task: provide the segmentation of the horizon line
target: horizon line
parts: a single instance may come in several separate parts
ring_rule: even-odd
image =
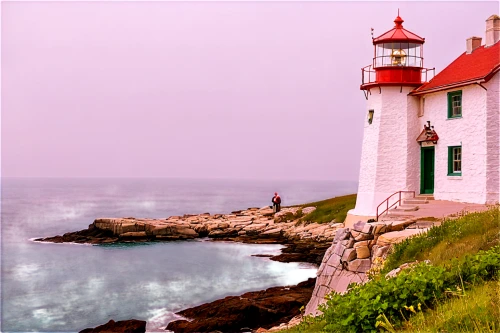
[[[288,178],[269,179],[263,178],[243,178],[221,177],[188,177],[158,176],[126,176],[122,177],[112,176],[1,176],[0,179],[168,179],[191,180],[230,180],[253,181],[310,181],[319,182],[323,181],[354,182],[358,182],[358,179],[355,180],[351,179],[314,179],[296,178],[292,179]]]

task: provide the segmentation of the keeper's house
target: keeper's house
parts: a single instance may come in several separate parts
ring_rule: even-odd
[[[423,38],[403,28],[401,16],[396,18],[394,28],[372,40],[375,50],[372,64],[362,69],[364,78],[361,87],[367,100],[367,118],[365,122],[357,202],[355,208],[349,212],[348,220],[365,220],[376,217],[383,209],[377,207],[393,194],[402,191],[414,191],[418,194],[434,195],[435,199],[475,203],[496,203],[500,201],[500,114],[499,110],[500,28],[500,16],[493,15],[486,20],[486,36],[484,46],[481,37],[471,37],[467,39],[465,52],[430,80],[426,80],[430,70],[423,66]]]

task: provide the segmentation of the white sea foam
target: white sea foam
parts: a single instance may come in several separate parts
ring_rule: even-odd
[[[92,277],[94,278],[89,278],[86,282],[86,288],[89,290],[96,290],[101,287],[102,287],[105,281],[106,280],[102,277]]]
[[[34,318],[44,324],[54,323],[56,321],[60,321],[64,317],[56,310],[52,310],[44,308],[40,309],[36,309],[32,311],[32,314]]]
[[[304,281],[309,278],[316,277],[317,267],[306,267],[301,263],[289,263],[286,265],[281,265],[277,262],[270,262],[266,267],[266,272],[273,276],[280,276],[285,285],[292,285],[297,283],[297,281]]]
[[[166,326],[165,325],[172,321],[179,320],[186,320],[190,321],[190,320],[175,313],[170,311],[166,308],[159,308],[155,309],[148,310],[148,318],[146,321],[146,332],[156,332],[165,330]],[[170,332],[169,330],[165,332]]]
[[[31,263],[33,264],[19,264],[13,267],[12,269],[12,273],[17,279],[24,280],[31,278],[31,276],[39,271],[40,267],[39,265],[35,264]]]

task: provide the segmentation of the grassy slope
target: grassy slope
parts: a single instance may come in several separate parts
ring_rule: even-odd
[[[443,264],[454,258],[461,258],[467,254],[473,254],[481,250],[486,250],[500,243],[500,223],[498,206],[486,212],[470,214],[456,220],[445,221],[441,226],[433,228],[427,233],[407,240],[397,245],[394,251],[388,258],[384,271],[387,271],[405,262],[429,259],[435,265]],[[499,281],[492,281],[481,285],[475,286],[473,290],[467,292],[466,296],[444,302],[434,309],[430,309],[413,317],[407,324],[405,332],[492,332],[500,331],[499,315],[500,311],[499,294]],[[297,327],[286,331],[290,333],[303,332],[311,333],[321,332],[327,323],[322,318],[317,318],[308,324],[304,323]]]
[[[414,316],[406,323],[403,332],[407,333],[440,332],[454,332],[459,333],[464,332],[500,332],[500,310],[499,305],[500,285],[498,281],[491,281],[477,286],[465,293],[465,295],[452,298],[440,304],[432,311],[427,311],[425,314],[421,312]]]
[[[316,207],[316,210],[309,214],[302,217],[303,222],[304,221],[322,223],[328,223],[334,220],[338,222],[343,222],[347,215],[348,210],[353,209],[355,205],[356,201],[356,194],[350,194],[352,195],[341,196],[321,201],[300,205],[300,207],[309,207],[313,206]]]
[[[485,212],[469,214],[456,220],[447,220],[439,227],[433,228],[427,233],[406,240],[395,246],[392,253],[388,258],[385,264],[384,272],[388,272],[406,262],[411,262],[417,260],[421,261],[426,259],[430,260],[432,264],[438,265],[447,261],[453,258],[460,258],[467,254],[478,252],[480,250],[487,250],[495,245],[499,244],[500,226],[499,213],[499,209],[491,209]]]

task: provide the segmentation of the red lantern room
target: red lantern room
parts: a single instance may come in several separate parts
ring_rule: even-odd
[[[423,69],[423,46],[425,39],[403,28],[403,19],[398,15],[394,21],[395,27],[376,38],[373,38],[374,50],[373,64],[367,66],[362,69],[362,82],[361,89],[366,90],[378,86],[419,86],[427,81],[427,73],[428,69]]]

